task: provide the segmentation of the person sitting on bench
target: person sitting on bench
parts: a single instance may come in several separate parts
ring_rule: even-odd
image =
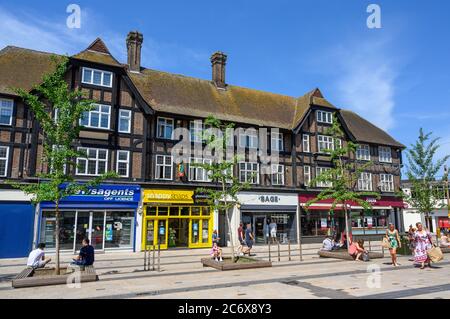
[[[440,247],[445,248],[450,248],[450,244],[447,232],[445,232],[441,235],[440,240]]]
[[[93,246],[90,245],[90,243],[89,239],[85,238],[84,238],[82,242],[82,247],[79,254],[76,259],[73,259],[72,265],[87,266],[93,265],[94,261],[94,250]]]
[[[38,248],[31,251],[28,258],[27,265],[29,267],[31,267],[35,269],[38,268],[44,268],[46,264],[50,262],[52,260],[49,258],[45,258],[45,254],[44,251],[45,247],[45,243],[38,243]]]
[[[211,251],[211,257],[213,257],[215,261],[219,261],[218,257],[219,258],[220,258],[221,263],[223,261],[222,256],[222,250],[217,244],[217,242],[214,242]]]

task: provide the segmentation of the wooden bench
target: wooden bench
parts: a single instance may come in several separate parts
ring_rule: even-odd
[[[450,253],[450,247],[440,247],[440,250],[441,248],[442,253]]]
[[[342,250],[329,251],[319,250],[318,253],[319,256],[325,258],[332,258],[348,260],[354,260],[352,256],[350,255],[346,249],[342,249]],[[383,253],[375,252],[369,252],[369,258],[372,259],[383,258],[384,254]]]
[[[12,287],[15,288],[42,286],[52,285],[67,284],[69,277],[73,276],[73,273],[69,273],[62,275],[49,275],[33,277],[35,270],[31,268],[26,268],[15,277],[12,281]],[[98,275],[96,273],[94,266],[85,266],[84,271],[80,271],[80,275],[79,279],[80,283],[83,282],[91,282],[99,280]]]

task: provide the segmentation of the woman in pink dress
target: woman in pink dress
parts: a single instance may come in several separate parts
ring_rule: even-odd
[[[428,266],[431,267],[431,261],[428,256],[427,251],[432,248],[432,244],[431,234],[423,228],[422,223],[416,223],[417,229],[412,238],[414,242],[414,263],[421,263],[421,269],[424,269],[426,263],[428,263]]]

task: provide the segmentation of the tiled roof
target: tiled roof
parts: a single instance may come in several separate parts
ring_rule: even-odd
[[[143,68],[141,73],[128,72],[129,77],[146,103],[156,111],[204,118],[209,115],[213,115],[223,120],[260,126],[276,127],[291,130],[296,128],[303,119],[312,105],[326,107],[341,113],[347,127],[357,140],[361,142],[390,145],[400,147],[405,147],[382,130],[351,111],[340,110],[325,99],[319,89],[315,89],[300,97],[294,97],[251,89],[231,85],[227,85],[226,89],[218,89],[211,81]],[[40,82],[44,74],[52,72],[55,66],[50,53],[9,46],[0,51],[0,94],[16,95],[11,88],[21,88],[29,90]],[[87,49],[71,57],[72,58],[126,69],[126,65],[119,63],[110,53],[108,49],[101,39],[96,39]]]

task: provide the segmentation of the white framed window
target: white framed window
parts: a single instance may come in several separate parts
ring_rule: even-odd
[[[125,110],[119,109],[119,118],[118,131],[122,133],[130,133],[131,131],[131,118],[132,114],[131,110]]]
[[[332,124],[333,119],[333,115],[332,112],[321,111],[317,110],[319,111],[316,111],[317,115],[317,122],[322,123]]]
[[[194,121],[190,121],[190,129],[189,127],[190,133],[190,140],[191,142],[200,143],[203,141],[203,122],[200,120],[196,120]]]
[[[98,176],[104,173],[106,173],[108,161],[108,150],[104,149],[89,148],[83,147],[79,147],[78,151],[85,153],[87,157],[81,157],[77,158],[77,165],[76,174],[79,175],[94,176]]]
[[[13,100],[0,98],[0,125],[12,125],[13,109],[14,104]]]
[[[362,160],[369,161],[370,159],[370,147],[369,145],[361,144],[363,145],[358,145],[356,152],[356,156],[357,160]]]
[[[208,175],[208,171],[201,167],[197,167],[193,165],[189,165],[189,181],[206,182],[210,182],[211,180]],[[211,159],[193,158],[190,159],[190,164],[196,163],[201,164],[210,164],[212,163]]]
[[[391,149],[392,148],[388,147],[379,146],[379,161],[381,162],[392,163],[392,154]]]
[[[316,178],[318,177],[322,174],[330,170],[332,168],[326,167],[316,167]],[[317,181],[316,184],[317,187],[332,187],[332,182],[325,182]]]
[[[240,162],[239,165],[239,180],[242,182],[248,182],[251,184],[258,184],[259,182],[259,165],[258,163],[250,162]]]
[[[318,151],[319,153],[323,153],[327,150],[334,150],[334,144],[333,137],[321,135],[318,135]]]
[[[271,132],[271,149],[275,151],[284,151],[283,134],[278,132]]]
[[[117,153],[117,161],[116,170],[118,175],[122,177],[129,177],[130,156],[130,151],[118,150]]]
[[[7,175],[8,166],[9,158],[9,147],[5,146],[0,146],[0,176],[2,177],[6,177]]]
[[[172,156],[166,155],[156,155],[156,164],[155,175],[155,179],[162,180],[172,180],[173,178],[173,160]]]
[[[303,166],[304,184],[306,186],[310,186],[311,182],[311,167],[309,166]]]
[[[158,117],[157,122],[157,138],[168,139],[173,139],[174,120],[170,118]]]
[[[380,174],[380,178],[381,190],[383,192],[394,192],[394,179],[392,174]]]
[[[83,67],[82,70],[82,83],[86,84],[90,84],[100,86],[112,88],[112,80],[113,76],[112,72],[104,71],[96,69],[89,68]]]
[[[307,134],[303,134],[302,137],[303,152],[310,152],[310,136]]]
[[[248,131],[245,133],[240,133],[239,136],[239,146],[243,148],[249,148],[254,149],[258,148],[258,136],[256,131]]]
[[[80,125],[90,128],[109,129],[110,127],[111,107],[110,105],[94,104],[91,110],[84,113],[80,121]]]
[[[362,172],[359,177],[358,180],[358,190],[363,191],[372,191],[373,187],[372,186],[372,173]]]
[[[271,179],[272,185],[284,185],[285,183],[285,173],[284,175],[285,170],[285,166],[280,164],[272,164],[271,166],[271,170],[272,174],[271,175]]]

